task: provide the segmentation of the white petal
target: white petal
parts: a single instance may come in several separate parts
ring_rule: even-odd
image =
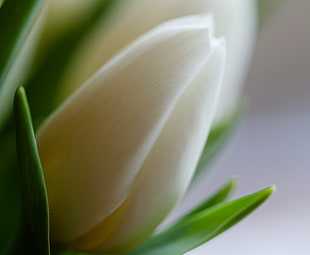
[[[246,77],[246,74],[249,67],[252,51],[256,36],[256,1],[252,0],[236,0],[232,1],[228,0],[214,0],[208,2],[213,2],[211,7],[216,18],[216,34],[219,36],[225,36],[227,43],[227,61],[223,84],[222,90],[220,94],[218,108],[215,117],[215,121],[213,125],[219,124],[231,115],[235,111],[240,99],[242,86]]]
[[[45,173],[50,204],[52,233],[55,240],[62,241],[70,241],[82,235],[115,211],[129,195],[144,162],[181,95],[200,70],[207,56],[211,53],[212,47],[208,28],[200,25],[194,26],[191,18],[184,18],[179,22],[166,23],[141,38],[105,66],[64,104],[45,124],[39,132],[37,138],[40,155]]]
[[[205,58],[205,63],[196,78],[185,91],[168,120],[151,152],[143,165],[141,173],[133,193],[133,197],[125,216],[112,236],[103,246],[98,249],[107,252],[112,251],[116,248],[121,249],[131,244],[144,239],[159,225],[179,200],[184,194],[193,176],[198,160],[207,138],[214,115],[220,87],[222,82],[225,60],[225,52],[223,44],[218,41],[214,41],[214,48],[211,55]]]
[[[255,37],[255,0],[158,0],[127,0],[119,2],[119,6],[106,22],[105,19],[97,26],[78,51],[76,57],[73,61],[64,83],[61,99],[65,98],[69,95],[82,84],[115,54],[129,43],[144,33],[161,23],[168,20],[188,15],[204,13],[210,13],[214,15],[216,27],[216,35],[225,37],[227,42],[227,61],[228,61],[223,89],[220,98],[220,105],[216,115],[216,122],[219,123],[229,115],[234,108],[236,102],[239,98],[240,89],[244,79],[250,57],[251,50]]]
[[[82,45],[72,62],[72,65],[64,82],[64,90],[61,98],[65,98],[81,85],[121,49],[147,31],[164,22],[172,19],[194,14],[206,13],[208,8],[205,0],[159,0],[155,1],[151,0],[126,0],[124,1],[119,1],[116,5],[115,11],[111,13],[107,21],[105,16],[102,21],[96,26]]]

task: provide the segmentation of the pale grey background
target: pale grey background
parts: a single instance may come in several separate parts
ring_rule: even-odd
[[[242,255],[310,255],[310,112],[310,0],[287,0],[259,35],[252,65],[247,82],[246,89],[251,99],[251,106],[246,118],[219,160],[213,166],[212,172],[203,178],[195,190],[191,192],[178,212],[203,197],[203,193],[207,194],[224,182],[231,176],[238,176],[240,180],[237,196],[246,194],[271,184],[277,184],[277,192],[266,204],[236,227],[202,247],[190,253],[192,255],[208,254],[217,255],[235,254]]]

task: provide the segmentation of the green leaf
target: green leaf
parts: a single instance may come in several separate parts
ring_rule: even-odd
[[[183,254],[195,248],[212,239],[237,223],[248,215],[264,202],[274,191],[275,187],[270,187],[258,192],[233,201],[222,203],[192,215],[176,227],[170,228],[163,232],[156,235],[132,251],[125,255],[158,255],[162,254],[177,255]]]
[[[6,254],[12,245],[16,237],[16,234],[19,228],[21,213],[21,208],[20,189],[18,185],[17,171],[16,170],[15,165],[8,164],[4,165],[0,163],[0,202],[1,206],[0,215],[0,254]]]
[[[212,128],[207,140],[201,156],[195,173],[195,178],[200,175],[203,171],[207,169],[207,165],[211,163],[216,157],[227,143],[233,132],[242,118],[241,117],[243,116],[245,107],[244,108],[244,103],[241,103],[236,109],[229,119],[225,121],[217,126]]]
[[[42,169],[38,152],[28,104],[25,92],[23,88],[19,88],[15,94],[14,108],[16,124],[16,138],[17,154],[20,172],[22,194],[25,220],[23,232],[22,234],[28,236],[22,236],[21,240],[29,239],[29,235],[33,235],[34,239],[34,243],[27,243],[27,248],[31,249],[36,246],[37,250],[36,254],[45,255],[50,254],[49,227],[49,215],[47,195]],[[26,252],[23,246],[22,254],[32,254]]]
[[[26,0],[22,1],[18,0],[6,0],[0,10],[0,29],[1,33],[0,40],[0,89],[3,87],[10,70],[21,49],[26,38],[40,10],[44,0]]]
[[[58,98],[59,94],[59,89],[62,84],[63,77],[67,70],[67,68],[82,40],[86,37],[98,20],[107,17],[108,15],[114,7],[120,0],[106,0],[104,1],[99,1],[99,3],[91,14],[89,19],[84,20],[78,23],[57,39],[51,47],[47,49],[45,54],[38,59],[39,64],[37,64],[36,69],[27,83],[27,90],[30,102],[33,110],[32,114],[36,125],[39,125],[41,121],[53,111],[59,104]]]
[[[173,224],[173,228],[177,228],[178,226],[183,224],[183,222],[187,222],[188,218],[190,218],[195,214],[199,213],[201,211],[213,206],[226,200],[231,193],[234,189],[236,185],[236,181],[235,180],[231,180],[212,195],[196,208],[184,216],[174,224]],[[60,254],[63,255],[83,255],[83,254],[72,252],[64,252]],[[169,227],[169,229],[172,229],[172,227]]]
[[[176,224],[179,225],[183,222],[187,221],[187,219],[200,212],[211,207],[223,202],[228,199],[228,198],[234,190],[236,186],[237,182],[234,178],[228,182],[222,187],[209,197],[203,202],[195,208],[193,209],[179,220]]]
[[[21,204],[20,185],[18,175],[18,170],[16,159],[15,136],[15,132],[14,127],[11,123],[0,131],[0,202],[1,206],[0,215],[0,254],[7,254],[8,249],[11,247],[12,243],[15,239],[19,227],[21,215]]]
[[[9,236],[13,233],[18,220],[17,214],[20,202],[17,192],[19,188],[16,176],[17,171],[14,146],[15,142],[13,115],[12,113],[5,126],[0,128],[0,203],[3,205],[4,209],[0,211],[0,228],[6,234],[0,235],[0,254],[8,242]],[[57,93],[57,80],[62,74],[63,69],[67,61],[66,57],[72,53],[74,48],[73,45],[77,45],[79,40],[86,34],[93,22],[95,22],[94,17],[87,21],[88,25],[84,24],[67,34],[58,43],[50,52],[49,56],[45,60],[44,65],[38,65],[41,67],[37,74],[43,79],[36,79],[36,85],[39,90],[31,89],[31,93],[35,114],[35,120],[42,116],[36,112],[44,112],[43,118],[53,110],[55,105],[51,103]],[[11,66],[18,56],[36,15],[40,9],[40,3],[44,1],[31,1],[27,0],[23,1],[11,0],[7,0],[0,10],[0,49],[0,60],[3,70],[10,72]],[[106,0],[104,1],[98,1],[102,7],[95,10],[94,16],[99,17],[99,12],[106,8],[118,0]],[[17,193],[11,200],[6,197],[8,193],[13,197],[13,193]],[[4,116],[0,116],[0,126]],[[0,107],[0,112],[5,110]],[[4,77],[4,72],[2,72],[2,77]],[[34,84],[30,84],[32,89]],[[9,220],[8,216],[12,216]],[[57,59],[60,61],[53,61]]]
[[[0,203],[1,207],[0,214],[0,254],[6,254],[12,243],[15,239],[19,226],[21,215],[21,203],[20,186],[18,174],[18,169],[16,159],[15,136],[15,132],[13,123],[15,122],[13,121],[0,131]]]
[[[231,193],[236,185],[236,181],[235,180],[231,180],[212,195],[196,208],[184,216],[179,220],[173,226],[173,228],[177,228],[178,226],[183,224],[183,222],[186,222],[188,218],[189,218],[203,210],[204,210],[212,206],[221,202],[225,201]],[[63,252],[65,253],[61,253],[61,255],[82,255],[82,254],[71,252]],[[169,229],[172,229],[172,227],[169,227]]]

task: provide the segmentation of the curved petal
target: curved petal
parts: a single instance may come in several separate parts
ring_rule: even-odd
[[[212,48],[209,31],[203,19],[209,24],[209,20],[204,17],[191,17],[165,23],[137,40],[107,64],[91,79],[67,100],[49,119],[39,131],[37,136],[39,152],[45,174],[51,211],[51,218],[52,234],[55,240],[64,242],[73,240],[91,229],[120,207],[128,197],[144,162],[181,95],[200,70]]]
[[[78,51],[66,76],[61,97],[62,100],[69,95],[82,84],[105,63],[122,48],[139,36],[159,24],[165,21],[183,16],[208,12],[214,15],[216,27],[216,36],[225,36],[227,44],[227,61],[223,89],[220,98],[220,102],[215,121],[215,125],[225,119],[234,109],[235,104],[239,97],[240,90],[248,65],[255,36],[256,19],[255,0],[190,0],[159,0],[155,1],[151,0],[126,0],[121,2],[118,9],[111,15],[108,22],[105,20],[97,26]]]
[[[229,118],[232,113],[234,113],[239,103],[242,86],[246,77],[247,70],[248,70],[252,53],[252,49],[254,45],[256,36],[256,0],[236,0],[232,1],[228,0],[213,0],[212,7],[213,13],[216,18],[216,34],[225,36],[227,43],[227,60],[222,90],[220,94],[219,102],[213,126],[219,124],[227,118]]]
[[[139,242],[148,237],[163,220],[176,204],[183,196],[187,188],[190,183],[205,142],[207,138],[214,115],[222,81],[225,62],[225,49],[222,41],[213,40],[212,54],[205,58],[205,63],[195,79],[188,87],[176,105],[151,152],[145,161],[141,170],[141,174],[134,189],[131,202],[125,215],[118,227],[109,240],[96,250],[98,251],[111,252],[119,251]]]
[[[103,65],[123,48],[144,33],[152,29],[156,26],[166,21],[184,16],[202,13],[206,13],[207,5],[205,0],[159,0],[155,1],[151,0],[121,0],[116,9],[110,16],[108,22],[105,17],[94,29],[78,51],[72,62],[72,66],[69,70],[68,75],[64,82],[64,91],[60,98],[64,99],[79,87]]]

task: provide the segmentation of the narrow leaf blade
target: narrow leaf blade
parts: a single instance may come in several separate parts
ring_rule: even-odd
[[[47,255],[50,253],[49,230],[49,215],[47,194],[42,169],[38,152],[28,104],[25,92],[23,88],[19,88],[16,93],[14,105],[16,125],[16,136],[17,154],[20,173],[22,194],[25,218],[26,222],[25,226],[29,227],[26,232],[32,233],[36,242],[36,243],[32,245],[37,245],[41,255]]]
[[[237,182],[235,179],[232,179],[223,186],[204,201],[195,208],[193,209],[175,222],[174,224],[169,227],[169,229],[176,228],[177,228],[185,222],[194,215],[198,213],[211,207],[221,203],[227,200],[228,198],[234,190],[236,186]]]
[[[154,236],[148,241],[132,251],[125,255],[156,255],[163,254],[176,255],[183,254],[195,248],[212,239],[237,223],[248,215],[264,202],[274,191],[274,187],[271,187],[258,192],[230,202],[225,202],[212,207],[193,215],[176,228],[174,227]]]
[[[237,180],[233,179],[229,181],[222,187],[208,198],[203,202],[196,208],[195,208],[186,215],[184,219],[185,221],[185,218],[190,217],[204,210],[223,202],[228,199],[228,198],[230,195],[234,190],[237,184]]]

